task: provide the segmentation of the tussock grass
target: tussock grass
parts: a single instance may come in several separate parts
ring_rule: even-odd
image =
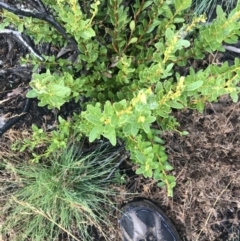
[[[109,216],[108,212],[114,206],[109,199],[109,195],[115,195],[114,191],[109,188],[110,181],[107,177],[114,167],[118,156],[117,152],[111,151],[105,146],[96,147],[95,151],[85,154],[78,150],[76,146],[67,149],[61,153],[56,153],[47,164],[26,164],[25,162],[15,165],[7,163],[6,168],[10,174],[15,176],[13,181],[15,186],[17,186],[8,199],[0,215],[6,217],[1,232],[6,235],[11,229],[17,234],[14,240],[24,240],[28,238],[35,241],[52,240],[56,240],[60,233],[65,232],[74,240],[90,240],[88,229],[93,226],[98,229],[101,234],[107,239],[101,224],[110,225]],[[74,230],[78,230],[80,234],[76,236]],[[10,182],[5,185],[12,185]]]
[[[206,13],[209,19],[211,19],[214,17],[214,13],[218,4],[219,5],[224,9],[226,13],[229,13],[237,4],[237,0],[203,0],[205,1],[199,0],[193,0],[194,12],[197,14],[201,14]]]

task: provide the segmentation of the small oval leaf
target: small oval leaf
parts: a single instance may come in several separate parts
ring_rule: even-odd
[[[133,37],[129,42],[128,44],[134,43],[137,42],[138,38],[137,37]]]
[[[130,23],[130,29],[132,33],[135,29],[135,21],[133,19]]]
[[[186,89],[188,91],[192,91],[198,89],[201,85],[202,87],[203,81],[199,80],[200,81],[197,81],[187,86]]]

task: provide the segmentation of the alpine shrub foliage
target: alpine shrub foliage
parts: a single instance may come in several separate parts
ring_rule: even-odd
[[[131,160],[138,166],[136,173],[159,181],[159,186],[167,185],[168,195],[172,195],[172,190],[175,185],[175,178],[168,173],[174,168],[168,163],[161,132],[176,129],[179,123],[172,115],[172,110],[189,108],[203,111],[205,102],[217,101],[219,96],[229,93],[234,102],[238,101],[240,70],[240,64],[237,58],[233,66],[228,66],[228,62],[218,65],[209,63],[207,67],[199,70],[191,67],[191,62],[202,59],[215,51],[225,51],[221,43],[236,43],[240,34],[240,8],[239,4],[227,17],[219,5],[217,9],[217,18],[210,24],[205,24],[205,15],[189,17],[190,0],[148,0],[125,1],[119,0],[97,1],[93,2],[81,0],[44,0],[57,21],[64,27],[68,36],[76,41],[79,52],[75,61],[48,56],[42,61],[30,56],[23,61],[33,63],[33,72],[42,66],[47,70],[43,73],[34,73],[30,83],[31,89],[27,95],[30,99],[38,97],[40,106],[46,106],[50,109],[56,108],[60,109],[63,104],[72,100],[78,101],[83,97],[87,100],[81,104],[82,112],[73,116],[70,120],[59,119],[58,129],[50,133],[46,133],[36,127],[34,129],[32,140],[25,140],[22,150],[26,148],[34,149],[41,142],[46,145],[45,157],[58,148],[66,146],[70,136],[87,136],[91,142],[102,137],[108,138],[114,146],[119,138],[123,142],[131,156]],[[32,37],[36,44],[50,42],[54,45],[61,47],[68,44],[65,39],[47,23],[24,17],[20,18],[4,10],[2,27],[10,23]],[[39,154],[34,157],[39,158]]]

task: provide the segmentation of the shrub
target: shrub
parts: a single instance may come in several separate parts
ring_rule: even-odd
[[[58,148],[64,148],[72,135],[80,137],[87,136],[91,142],[102,137],[108,138],[114,146],[119,138],[130,152],[132,162],[138,166],[136,173],[159,181],[158,186],[167,186],[168,195],[172,196],[172,190],[175,185],[175,178],[168,173],[174,168],[168,163],[161,134],[165,131],[177,131],[181,134],[187,134],[178,130],[178,123],[172,114],[172,110],[189,108],[203,111],[205,102],[217,101],[218,97],[225,94],[230,94],[234,102],[238,100],[239,87],[237,87],[240,73],[239,60],[235,59],[235,63],[232,67],[225,63],[218,65],[211,63],[205,68],[197,69],[192,63],[204,59],[207,55],[217,51],[225,51],[222,45],[223,41],[227,43],[236,43],[239,35],[239,24],[240,8],[239,4],[227,17],[221,8],[217,7],[217,18],[209,25],[204,24],[205,16],[196,16],[191,19],[186,13],[191,5],[191,0],[137,0],[129,6],[126,2],[120,0],[98,1],[93,2],[71,0],[67,2],[59,0],[43,0],[45,4],[49,6],[49,12],[65,30],[65,34],[56,31],[53,25],[43,24],[43,20],[17,16],[6,11],[2,13],[3,19],[2,28],[10,23],[17,29],[22,30],[34,39],[35,44],[49,42],[60,47],[67,46],[67,42],[71,43],[73,53],[71,57],[72,61],[52,56],[44,56],[44,62],[30,55],[23,63],[32,63],[34,72],[30,85],[32,89],[26,94],[30,98],[39,98],[39,106],[47,106],[51,109],[55,108],[60,109],[63,104],[72,100],[78,102],[83,96],[86,101],[81,104],[83,112],[76,114],[69,121],[59,117],[59,124],[56,130],[50,133],[45,133],[41,128],[33,127],[34,132],[31,140],[25,140],[20,150],[27,148],[34,150],[40,143],[46,146],[45,152],[40,155],[36,153],[33,160],[37,161],[42,157],[47,157]],[[38,72],[45,68],[43,73]]]
[[[13,230],[17,237],[11,237],[11,240],[24,240],[30,236],[33,241],[52,240],[56,240],[61,233],[67,233],[68,237],[77,240],[92,240],[89,232],[89,228],[93,227],[98,229],[103,236],[108,240],[108,236],[105,232],[104,225],[111,227],[109,212],[115,206],[110,200],[110,195],[115,195],[115,192],[111,189],[109,185],[112,178],[109,178],[109,174],[116,164],[117,152],[105,145],[96,146],[96,150],[90,153],[83,153],[77,145],[73,147],[69,148],[50,157],[47,164],[36,164],[32,165],[25,162],[14,165],[9,163],[5,167],[14,180],[2,183],[3,190],[8,190],[13,189],[8,197],[5,201],[6,203],[1,213],[1,217],[6,217],[1,232],[2,234],[6,234]]]

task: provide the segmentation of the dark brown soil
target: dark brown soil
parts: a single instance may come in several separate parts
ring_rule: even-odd
[[[168,132],[164,134],[169,160],[175,169],[172,173],[177,177],[177,185],[175,189],[173,198],[168,198],[165,189],[158,188],[155,181],[134,175],[134,168],[130,162],[125,163],[128,167],[125,185],[115,187],[121,194],[118,198],[119,207],[125,203],[135,198],[145,198],[153,200],[158,203],[171,219],[175,225],[182,239],[186,241],[232,241],[240,240],[240,106],[240,102],[232,103],[228,96],[222,96],[217,103],[208,104],[203,114],[190,110],[175,112],[175,116],[180,123],[179,129],[189,131],[189,136],[182,136],[174,132]],[[21,115],[26,101],[26,94],[31,74],[26,70],[22,75],[12,69],[19,66],[19,57],[26,51],[8,37],[0,35],[0,70],[5,70],[4,74],[0,74],[0,125],[17,115]],[[14,153],[9,146],[16,141],[22,140],[31,134],[31,125],[34,124],[46,130],[51,126],[55,125],[57,115],[65,116],[75,107],[70,104],[62,109],[60,113],[54,113],[46,108],[37,107],[37,101],[33,100],[29,108],[29,112],[0,138],[0,162],[4,157],[23,158],[29,158],[23,153]],[[109,230],[109,234],[113,241],[120,240],[117,218],[112,218],[116,230]],[[8,240],[0,236],[0,241]],[[9,178],[0,175],[0,179]],[[101,240],[100,236],[95,240]],[[0,217],[0,226],[2,221]]]

